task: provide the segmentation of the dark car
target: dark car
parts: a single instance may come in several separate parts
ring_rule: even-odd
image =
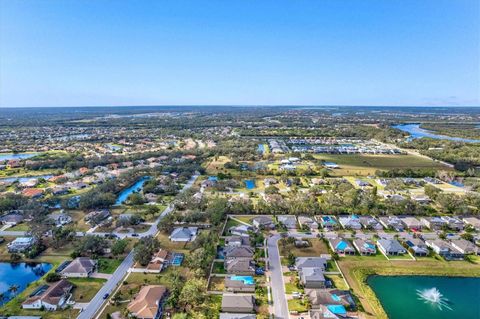
[[[104,300],[108,298],[109,297],[109,293],[105,293],[103,297]]]
[[[139,234],[138,233],[134,233],[130,236],[135,237],[139,237]]]

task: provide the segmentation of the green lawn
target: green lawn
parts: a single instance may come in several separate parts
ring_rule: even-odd
[[[226,271],[224,267],[224,263],[222,262],[214,262],[212,270],[212,273],[222,274],[226,274]]]
[[[30,229],[30,227],[25,223],[21,223],[7,229],[7,231],[29,231]]]
[[[332,281],[335,288],[342,290],[348,290],[348,286],[346,285],[342,276],[340,275],[326,275],[325,277],[331,280]]]
[[[106,281],[105,279],[91,278],[70,278],[69,281],[76,286],[73,291],[73,299],[77,302],[88,302],[91,300],[104,284]]]
[[[304,291],[304,289],[302,288],[298,288],[294,283],[290,282],[286,283],[285,284],[285,293],[288,294],[292,294],[294,292],[298,292],[303,293]]]
[[[108,258],[99,258],[98,261],[98,272],[100,273],[113,274],[120,264],[121,264],[122,260],[113,258],[112,259]]]
[[[288,308],[290,312],[296,312],[301,313],[306,312],[308,311],[307,304],[306,302],[300,299],[291,299],[289,300],[288,301]]]

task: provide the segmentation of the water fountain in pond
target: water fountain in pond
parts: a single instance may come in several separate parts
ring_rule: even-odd
[[[417,290],[417,295],[419,296],[419,300],[423,300],[425,303],[429,303],[433,305],[436,305],[441,311],[444,307],[445,308],[449,310],[453,310],[449,307],[448,303],[448,299],[444,297],[443,296],[437,288],[433,287],[428,289]]]

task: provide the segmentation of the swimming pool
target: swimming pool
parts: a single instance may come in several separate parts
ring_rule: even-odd
[[[245,180],[245,184],[247,189],[254,189],[255,187],[255,181],[253,180]]]
[[[176,266],[181,266],[182,263],[184,258],[184,255],[180,253],[174,253],[173,256],[171,263],[171,265]]]
[[[231,276],[230,278],[231,280],[235,280],[242,281],[244,284],[249,285],[254,285],[255,283],[255,281],[253,277],[251,276]]]

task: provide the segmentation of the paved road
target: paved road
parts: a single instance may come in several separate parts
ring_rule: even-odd
[[[289,317],[287,301],[286,297],[280,258],[279,251],[277,243],[281,236],[277,234],[270,237],[267,241],[267,246],[269,262],[268,270],[270,271],[271,275],[271,283],[274,311],[274,315],[276,319],[288,319]]]
[[[95,314],[101,307],[105,301],[103,298],[106,293],[111,294],[117,286],[118,283],[123,279],[129,268],[131,268],[133,264],[133,258],[134,254],[132,250],[122,262],[113,274],[112,276],[102,287],[79,315],[76,319],[89,319],[94,318]]]
[[[90,319],[94,318],[95,314],[99,311],[106,300],[103,298],[106,293],[111,294],[117,286],[120,281],[124,278],[129,269],[133,266],[134,262],[133,258],[134,254],[132,250],[122,262],[113,274],[112,276],[98,292],[88,305],[79,315],[76,319]],[[173,210],[173,206],[168,206],[161,214],[147,232],[138,235],[143,237],[156,234],[158,230],[157,227],[158,222]],[[182,192],[188,189],[192,186],[199,175],[194,175],[182,189]]]

